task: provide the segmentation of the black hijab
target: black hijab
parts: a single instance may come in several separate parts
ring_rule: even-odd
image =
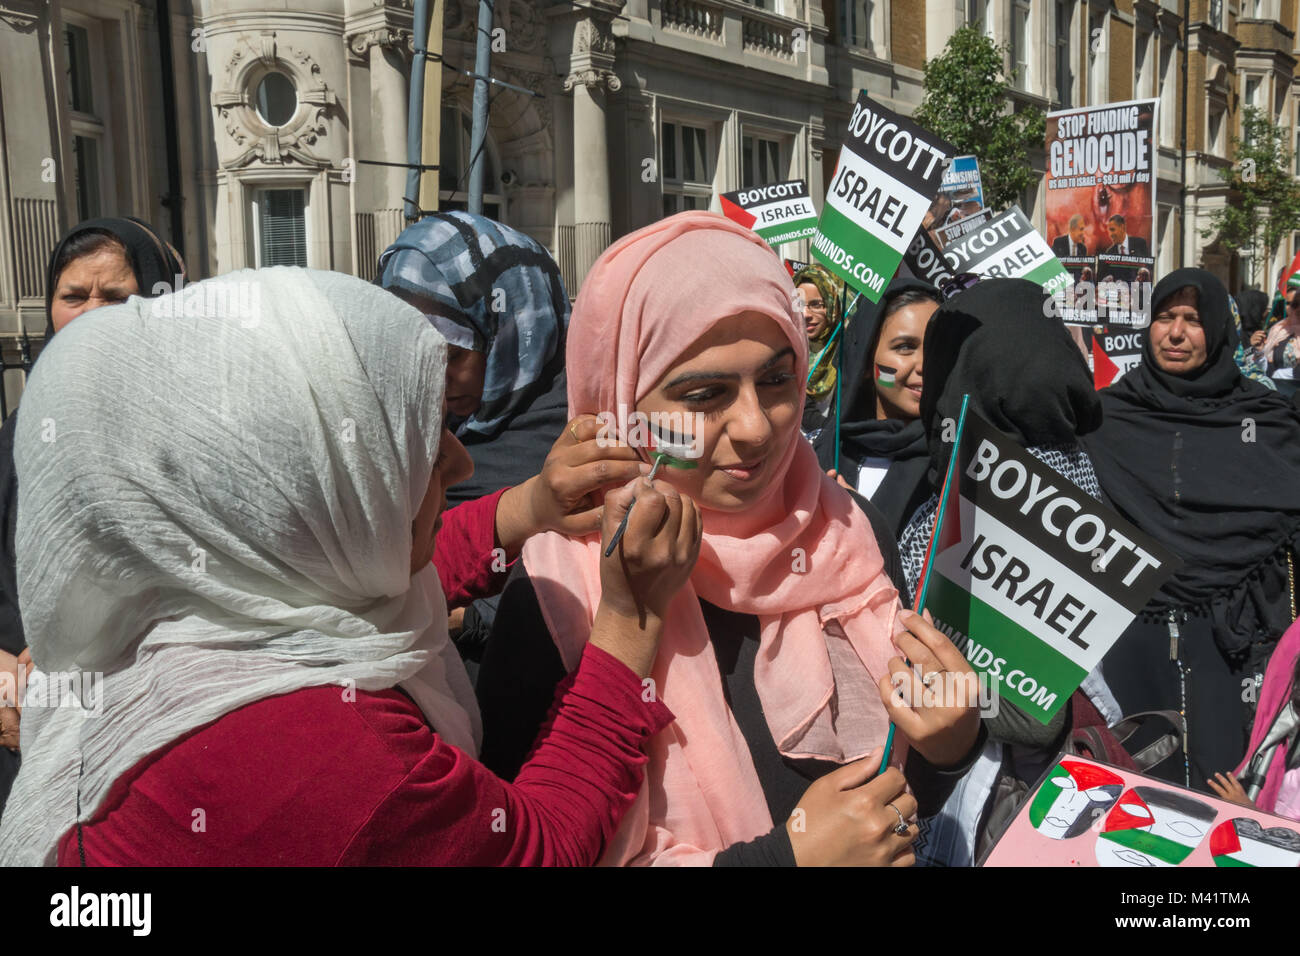
[[[952,444],[943,440],[944,422],[959,419],[963,394],[970,394],[970,408],[1023,447],[1071,444],[1101,425],[1101,406],[1093,387],[1092,377],[1080,351],[1053,310],[1050,298],[1037,283],[1023,279],[998,278],[986,280],[944,302],[930,323],[925,336],[921,419],[929,440],[931,483],[937,488],[948,465]]]
[[[68,263],[62,261],[66,249],[73,241],[90,233],[111,234],[125,247],[127,259],[136,279],[140,297],[151,298],[165,291],[175,291],[176,276],[183,274],[183,267],[173,251],[151,226],[137,218],[102,218],[85,221],[72,228],[60,241],[51,255],[47,266],[46,279],[47,343],[53,337],[52,303],[59,275]],[[166,283],[166,290],[155,290],[159,283]]]
[[[158,283],[166,283],[166,291],[171,291],[183,267],[171,249],[148,224],[132,218],[102,218],[80,223],[63,236],[50,256],[46,273],[47,345],[53,336],[52,303],[59,274],[75,257],[69,259],[66,253],[72,243],[90,233],[111,234],[125,247],[128,261],[142,296],[148,298],[159,294]],[[13,447],[17,418],[16,410],[0,429],[0,647],[16,654],[26,645],[19,617],[14,545],[16,522],[17,482],[13,459]]]
[[[889,458],[891,467],[870,500],[883,514],[897,536],[915,510],[931,493],[926,480],[928,452],[924,428],[919,420],[907,422],[895,419],[876,419],[874,383],[874,359],[889,304],[906,292],[922,292],[938,300],[939,292],[930,284],[911,278],[894,278],[877,304],[859,307],[843,332],[841,360],[843,414],[840,423],[840,444],[838,456],[833,453],[834,429],[825,427],[814,444],[825,467],[834,467],[856,488],[860,462],[867,458]]]
[[[1234,360],[1237,338],[1225,288],[1211,273],[1190,267],[1170,273],[1154,287],[1153,313],[1174,293],[1187,286],[1196,290],[1197,306],[1207,345],[1207,363],[1187,376],[1164,372],[1156,365],[1148,333],[1144,340],[1142,364],[1100,393],[1106,422],[1086,445],[1104,491],[1123,515],[1183,558],[1184,566],[1157,596],[1157,603],[1209,608],[1269,559],[1276,561],[1285,575],[1285,556],[1277,553],[1300,531],[1300,414],[1285,398],[1242,376]],[[1217,634],[1225,649],[1252,638],[1225,619],[1226,630],[1237,635]]]

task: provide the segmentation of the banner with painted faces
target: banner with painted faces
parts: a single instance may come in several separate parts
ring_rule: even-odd
[[[1059,866],[1128,868],[1265,866],[1295,868],[1300,865],[1300,823],[1235,804],[1081,756],[1064,753],[1059,756],[983,860],[981,866]]]

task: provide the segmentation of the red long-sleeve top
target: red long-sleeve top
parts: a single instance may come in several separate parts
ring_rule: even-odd
[[[348,702],[339,686],[309,688],[254,703],[226,715],[141,761],[116,782],[95,817],[81,828],[87,865],[588,865],[595,862],[640,788],[645,760],[640,746],[674,718],[661,702],[644,700],[641,680],[613,656],[588,645],[578,671],[558,689],[555,708],[539,736],[539,744],[513,784],[505,782],[432,731],[413,702],[401,691],[359,692]],[[60,840],[58,863],[75,866],[81,862],[75,826]]]
[[[496,548],[495,516],[499,500],[508,488],[448,509],[442,516],[442,525],[436,536],[433,563],[437,569],[449,609],[464,606],[475,600],[497,594],[504,586],[509,567],[493,552]]]

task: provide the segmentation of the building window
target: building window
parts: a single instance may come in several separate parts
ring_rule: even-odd
[[[847,0],[841,7],[841,34],[844,44],[868,50],[872,49],[872,21],[876,4],[871,0]]]
[[[445,211],[468,211],[468,188],[470,170],[472,131],[471,118],[454,105],[444,104],[441,114],[439,177],[439,209]],[[503,213],[505,208],[504,196],[498,192],[499,177],[496,161],[487,138],[484,139],[483,160],[485,164],[483,183],[483,216],[504,223]]]
[[[1072,65],[1070,37],[1075,3],[1071,0],[1057,0],[1055,7],[1056,98],[1060,107],[1067,108],[1073,106],[1073,86],[1074,76]]]
[[[95,218],[105,214],[102,200],[107,173],[106,162],[110,145],[108,141],[107,103],[102,101],[97,104],[96,92],[103,94],[108,88],[103,70],[99,31],[93,32],[88,23],[66,23],[64,30],[64,42],[67,66],[67,103],[69,110],[76,209],[79,220]]]
[[[966,25],[978,27],[985,35],[991,34],[991,4],[986,0],[967,0],[966,7]]]
[[[283,265],[304,267],[308,266],[306,219],[308,206],[306,190],[301,188],[266,188],[255,190],[253,202],[253,232],[256,268]]]
[[[282,127],[290,122],[297,110],[297,92],[291,80],[281,72],[273,71],[265,75],[258,85],[254,99],[258,115],[268,126],[276,128]]]
[[[1106,70],[1109,62],[1107,54],[1107,13],[1103,11],[1092,11],[1089,16],[1088,57],[1088,85],[1089,101],[1092,105],[1106,102],[1107,79]]]
[[[1010,49],[1012,66],[1016,73],[1015,85],[1019,90],[1031,91],[1032,44],[1031,6],[1028,0],[1012,0],[1010,9],[1011,19]]]
[[[781,181],[784,177],[780,159],[781,154],[780,143],[776,140],[747,135],[742,138],[742,188],[749,188],[766,185]]]
[[[1208,119],[1208,151],[1213,154],[1222,155],[1224,145],[1222,136],[1224,123],[1225,110],[1219,109],[1210,111]]]
[[[1159,120],[1160,124],[1159,137],[1160,144],[1174,147],[1176,138],[1175,128],[1177,87],[1176,76],[1176,59],[1174,55],[1177,49],[1176,42],[1167,38],[1161,40],[1159,56]]]
[[[708,129],[676,122],[662,123],[662,170],[664,215],[669,216],[681,211],[696,209],[706,210],[711,206],[713,171]]]
[[[1207,16],[1207,21],[1211,27],[1222,32],[1224,20],[1223,17],[1224,0],[1209,0]]]
[[[1136,80],[1135,89],[1135,96],[1143,98],[1153,96],[1155,84],[1152,72],[1152,62],[1151,51],[1153,44],[1151,34],[1146,32],[1137,32],[1134,53],[1134,63]]]

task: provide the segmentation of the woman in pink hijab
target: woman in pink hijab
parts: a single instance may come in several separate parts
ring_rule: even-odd
[[[591,268],[572,313],[567,355],[569,416],[597,415],[613,441],[646,446],[644,423],[675,422],[691,441],[692,468],[663,467],[658,474],[698,504],[704,527],[700,556],[688,584],[667,607],[663,642],[644,694],[670,696],[678,719],[650,741],[646,783],[602,861],[607,864],[720,865],[911,864],[918,799],[937,804],[978,750],[979,720],[969,682],[956,695],[931,693],[972,672],[945,636],[901,607],[867,517],[822,469],[799,431],[808,363],[805,334],[778,257],[756,234],[712,213],[687,212],[664,220],[615,242]],[[503,599],[477,685],[484,716],[484,761],[509,778],[524,759],[559,681],[578,664],[600,597],[600,539],[547,533],[530,539]],[[891,719],[898,725],[888,771],[878,773]]]

